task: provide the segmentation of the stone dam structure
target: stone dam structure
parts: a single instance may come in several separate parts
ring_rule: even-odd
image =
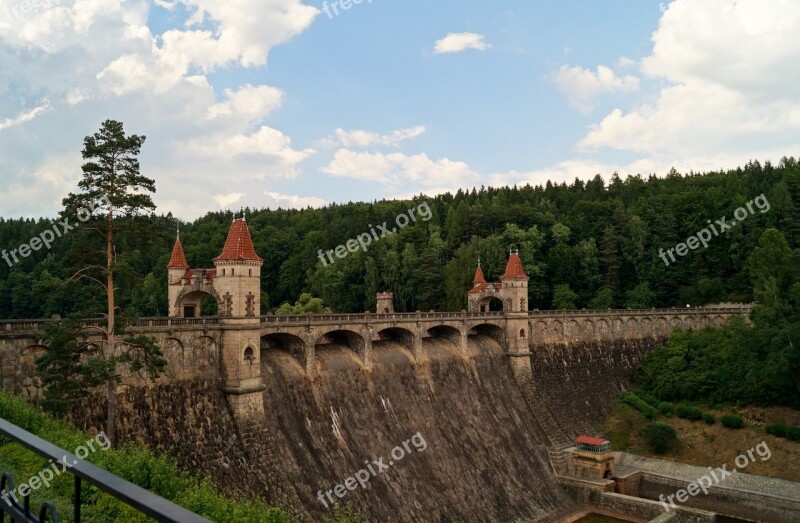
[[[712,327],[749,314],[749,306],[637,310],[528,311],[527,282],[518,254],[512,253],[500,283],[486,283],[479,265],[469,296],[469,311],[394,313],[390,293],[379,296],[378,313],[287,316],[258,315],[261,259],[255,254],[245,220],[236,220],[214,269],[189,269],[178,239],[169,266],[170,317],[131,320],[127,331],[156,337],[168,362],[165,373],[155,379],[129,372],[117,389],[119,439],[170,450],[183,466],[209,476],[228,493],[262,497],[292,512],[302,521],[324,521],[332,507],[319,498],[377,459],[393,463],[336,501],[350,505],[368,521],[484,522],[489,521],[558,521],[578,511],[593,497],[561,482],[548,457],[580,433],[598,432],[620,393],[632,386],[633,372],[648,350],[666,342],[672,330]],[[47,348],[41,338],[46,320],[0,320],[0,387],[35,401],[42,393],[34,362]],[[98,391],[72,412],[78,426],[101,428],[106,418],[104,395]],[[219,316],[198,318],[200,300],[208,294],[218,301]],[[391,452],[415,436],[426,445],[407,449],[401,459]],[[620,503],[620,513],[634,514],[638,509]],[[496,299],[503,311],[489,310]]]

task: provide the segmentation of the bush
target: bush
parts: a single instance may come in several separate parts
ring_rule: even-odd
[[[765,431],[770,434],[774,435],[778,437],[786,437],[786,431],[788,427],[782,424],[769,424],[765,426]]]
[[[661,401],[649,394],[643,391],[639,390],[634,392],[634,394],[654,408],[657,408]]]
[[[706,423],[710,425],[714,424],[716,420],[714,415],[712,414],[714,413],[707,412],[703,414],[703,419]]]
[[[699,420],[703,418],[702,412],[699,408],[685,405],[679,405],[675,410],[678,417],[694,421]]]
[[[663,414],[668,416],[672,415],[674,407],[672,403],[668,402],[660,402],[657,407],[659,411]]]
[[[640,437],[644,438],[651,450],[657,454],[661,454],[673,448],[677,445],[678,441],[677,433],[672,427],[665,423],[657,422],[650,422],[643,427],[639,434]]]
[[[625,403],[633,407],[639,411],[648,419],[654,419],[657,415],[657,411],[647,403],[640,398],[635,394],[626,391],[621,394],[621,400]]]
[[[737,415],[728,414],[722,416],[720,420],[723,425],[728,428],[737,429],[744,427],[744,423],[741,417]]]
[[[790,425],[791,426],[786,426],[785,437],[791,440],[796,442],[800,442],[800,426],[796,426]]]

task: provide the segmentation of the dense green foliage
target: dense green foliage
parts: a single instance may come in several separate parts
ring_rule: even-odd
[[[653,419],[658,415],[658,411],[635,394],[631,392],[623,392],[621,395],[622,402],[631,406],[643,414],[648,419]]]
[[[672,449],[678,444],[678,437],[676,431],[668,424],[660,422],[650,422],[643,427],[638,435],[644,439],[651,450],[657,454],[662,454],[667,451]]]
[[[713,413],[707,412],[703,413],[702,417],[706,424],[713,425],[716,421],[716,419]]]
[[[280,523],[294,521],[285,511],[267,506],[264,502],[233,499],[221,495],[208,479],[200,480],[179,469],[171,458],[146,448],[128,445],[118,449],[96,451],[88,456],[87,460],[156,494],[172,501],[213,521],[224,522]],[[18,397],[0,393],[0,417],[64,449],[71,451],[93,438],[65,422],[53,419]],[[128,522],[147,521],[140,513],[85,483],[83,491],[83,515],[87,521]],[[0,464],[3,470],[13,470],[17,485],[39,472],[47,464],[46,460],[14,443],[0,439]],[[54,501],[62,520],[71,521],[70,498],[73,486],[72,476],[63,473],[55,479],[49,489],[43,487],[33,493],[33,506],[38,507],[44,501]]]
[[[795,441],[800,442],[800,426],[794,425],[774,424],[770,424],[765,427],[765,431],[770,434],[780,437],[786,438]]]
[[[744,423],[743,419],[739,416],[734,414],[727,414],[722,416],[721,416],[720,420],[723,426],[729,428],[738,429],[744,427]]]
[[[613,177],[607,186],[599,176],[588,182],[531,187],[489,188],[427,198],[433,218],[419,221],[371,244],[366,252],[357,251],[324,267],[318,251],[332,249],[386,221],[391,228],[396,217],[418,203],[398,201],[334,204],[315,210],[248,211],[247,218],[257,251],[265,260],[262,282],[264,312],[298,300],[307,291],[337,312],[373,310],[376,291],[393,290],[396,310],[462,310],[479,256],[488,279],[495,280],[503,273],[509,249],[517,247],[530,280],[530,308],[682,306],[727,301],[749,302],[754,295],[744,267],[763,232],[770,227],[780,230],[792,250],[800,246],[800,165],[791,157],[776,166],[754,162],[733,171],[681,175],[673,171],[667,177]],[[68,255],[81,239],[73,231],[55,242],[50,250],[39,249],[12,267],[0,261],[0,318],[29,318],[103,309],[103,299],[86,284],[63,285],[70,276]],[[123,232],[115,239],[119,306],[134,315],[167,315],[166,269],[178,222],[169,214],[149,217],[148,235],[142,238]],[[194,267],[213,267],[211,259],[220,253],[232,218],[231,212],[215,212],[180,227],[188,262]],[[769,212],[756,211],[740,224],[668,266],[659,258],[659,249],[669,249],[722,216],[732,218],[735,209],[763,193],[770,203]],[[29,241],[50,225],[46,220],[0,218],[0,246],[9,250]]]
[[[695,421],[699,420],[703,417],[703,413],[699,408],[692,406],[682,405],[678,405],[675,410],[676,415],[680,418],[689,419],[687,420]]]

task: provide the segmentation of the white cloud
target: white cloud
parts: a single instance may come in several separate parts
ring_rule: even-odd
[[[257,86],[246,84],[237,91],[230,89],[224,89],[228,100],[211,106],[208,111],[208,118],[217,118],[243,116],[246,121],[257,121],[281,106],[285,94],[279,89],[265,85]]]
[[[474,49],[483,51],[492,47],[484,41],[485,36],[475,33],[461,32],[463,33],[449,33],[444,37],[436,41],[434,48],[434,54],[458,53],[470,49]]]
[[[293,167],[316,152],[312,149],[296,150],[292,148],[290,138],[278,130],[262,125],[256,132],[249,134],[238,134],[231,136],[219,136],[213,135],[185,143],[189,151],[204,156],[229,160],[242,155],[272,157],[285,167]]]
[[[471,187],[480,180],[478,174],[472,171],[466,163],[454,161],[444,158],[433,162],[426,154],[408,155],[401,153],[384,154],[380,153],[357,152],[346,149],[340,149],[329,164],[319,170],[324,173],[339,177],[346,177],[360,180],[381,182],[387,190],[394,191],[403,186],[422,187],[427,188],[446,187],[452,190],[462,187]]]
[[[229,209],[231,205],[232,205],[240,201],[245,195],[245,193],[232,192],[226,194],[214,195],[213,198],[218,204],[221,209]]]
[[[277,208],[292,209],[304,209],[308,207],[317,208],[327,206],[327,202],[321,198],[315,197],[304,197],[292,195],[288,195],[275,192],[265,191],[264,194],[268,197],[268,201],[266,207],[273,209]]]
[[[654,100],[626,112],[617,108],[591,129],[578,146],[585,150],[615,149],[638,152],[658,162],[700,160],[704,157],[726,158],[724,165],[732,168],[740,158],[757,158],[769,151],[783,149],[783,154],[796,153],[796,145],[800,138],[800,100],[796,97],[800,84],[800,69],[789,65],[800,63],[800,4],[787,0],[709,0],[705,2],[675,0],[667,7],[653,36],[653,52],[642,60],[641,70],[648,76],[666,84]]]
[[[420,125],[415,127],[396,130],[389,134],[382,134],[361,130],[356,130],[346,131],[340,128],[335,129],[336,141],[328,139],[325,143],[329,145],[334,145],[338,143],[345,147],[356,147],[365,148],[375,146],[397,146],[403,141],[420,136],[426,132],[426,126]]]
[[[50,104],[45,99],[40,105],[32,109],[24,111],[14,117],[8,117],[0,120],[0,131],[33,120],[50,109]]]
[[[639,86],[639,79],[633,76],[627,75],[619,78],[610,68],[602,65],[598,66],[596,72],[576,66],[572,67],[563,64],[558,72],[554,75],[553,80],[559,90],[566,94],[571,105],[583,111],[587,112],[592,109],[592,100],[599,94],[606,92],[628,92],[637,90]]]

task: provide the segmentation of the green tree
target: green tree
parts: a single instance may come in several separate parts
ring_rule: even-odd
[[[555,286],[553,300],[553,308],[559,310],[573,310],[577,308],[576,302],[578,295],[571,290],[569,284],[560,284]]]
[[[275,312],[276,315],[292,315],[315,314],[327,314],[331,313],[331,310],[325,306],[322,299],[313,297],[310,293],[303,293],[294,305],[287,303],[282,304]]]
[[[678,443],[678,437],[676,431],[668,424],[660,422],[650,422],[645,425],[639,433],[640,437],[644,438],[651,450],[657,454],[662,454],[667,451],[676,447]]]
[[[118,254],[115,245],[116,234],[122,230],[140,230],[145,223],[138,219],[142,213],[152,211],[155,207],[148,192],[155,192],[154,181],[141,175],[137,157],[145,140],[144,136],[126,135],[121,122],[106,119],[98,132],[85,138],[82,156],[87,162],[82,166],[83,176],[77,185],[82,192],[70,193],[63,201],[62,219],[86,222],[78,228],[79,233],[96,234],[102,244],[103,263],[99,266],[94,259],[99,253],[91,249],[90,245],[79,245],[82,266],[71,279],[87,279],[100,285],[106,293],[105,327],[98,326],[94,328],[105,340],[100,352],[90,352],[88,344],[76,345],[74,350],[87,354],[91,362],[101,358],[105,363],[99,362],[95,370],[107,381],[107,424],[106,433],[112,442],[116,442],[116,398],[115,387],[119,379],[115,364],[127,364],[132,368],[145,367],[150,373],[157,373],[164,364],[154,339],[145,337],[118,338],[117,331],[121,324],[117,319],[116,292],[114,280]],[[41,367],[46,387],[65,377],[59,376],[64,368],[54,364]]]

